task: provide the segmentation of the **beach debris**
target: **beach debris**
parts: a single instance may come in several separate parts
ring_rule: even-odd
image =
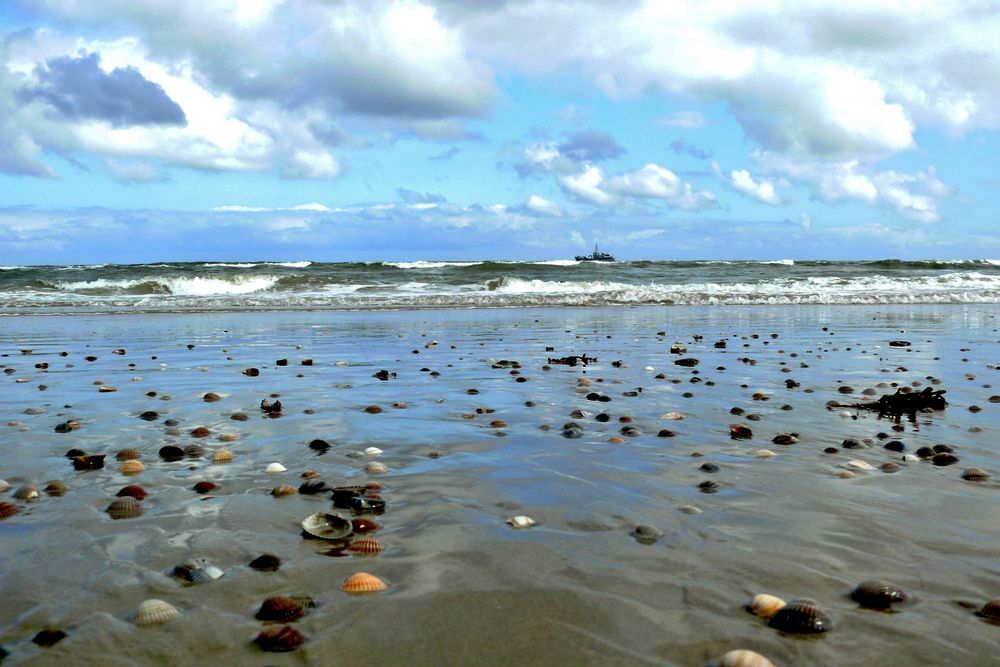
[[[375,555],[383,551],[384,547],[377,539],[372,536],[366,536],[359,539],[355,540],[349,545],[348,549],[352,554],[359,555]]]
[[[295,629],[290,626],[274,626],[263,629],[253,641],[261,650],[269,652],[288,652],[297,649],[307,641],[306,637]]]
[[[926,387],[921,392],[906,391],[901,387],[893,394],[885,394],[876,400],[847,405],[838,405],[834,407],[844,407],[877,412],[879,417],[886,416],[898,418],[904,415],[914,416],[918,412],[944,410],[948,404],[944,396],[946,390],[935,390],[931,387]]]
[[[547,363],[552,364],[559,364],[574,367],[579,364],[585,366],[598,361],[597,357],[590,357],[585,353],[582,355],[573,355],[557,358],[547,358]]]
[[[261,401],[260,406],[261,411],[268,415],[280,415],[282,408],[280,400],[276,400],[272,403],[265,398]]]
[[[341,585],[341,590],[350,594],[357,595],[370,594],[385,590],[389,587],[386,582],[374,575],[364,572],[358,572],[346,578]]]
[[[691,357],[687,358],[682,358],[674,360],[673,363],[676,365],[684,367],[693,367],[698,365],[700,361],[696,358]]]
[[[382,369],[373,374],[373,377],[381,381],[387,381],[391,378],[396,378],[398,373]]]
[[[271,554],[263,554],[250,561],[249,567],[256,570],[270,572],[277,571],[280,567],[281,561],[279,557]]]
[[[866,580],[855,586],[850,595],[853,600],[863,607],[878,610],[890,610],[893,604],[905,602],[909,599],[909,595],[902,589],[896,585],[883,580]]]
[[[745,609],[752,614],[765,619],[769,619],[777,613],[786,603],[783,599],[769,594],[757,594],[745,605]]]
[[[829,615],[823,610],[815,600],[808,598],[799,598],[790,601],[786,604],[773,615],[768,623],[769,627],[788,633],[797,634],[808,634],[826,632],[833,628],[833,622]]]
[[[529,516],[521,515],[516,515],[507,519],[506,523],[513,528],[518,529],[525,529],[537,525],[537,522]]]
[[[706,663],[706,667],[775,667],[772,662],[762,655],[753,651],[745,649],[736,649],[728,652],[716,659]]]
[[[260,621],[287,622],[295,621],[303,617],[307,613],[307,609],[293,598],[284,596],[274,596],[266,599],[262,602],[260,607],[254,617]]]
[[[315,538],[326,540],[337,540],[348,536],[353,529],[350,521],[334,513],[318,512],[307,517],[301,521],[301,527],[306,534]]]
[[[54,645],[68,636],[67,633],[59,629],[45,628],[37,633],[32,639],[32,643],[42,647],[49,647]]]
[[[664,533],[655,527],[643,524],[639,524],[633,529],[630,534],[638,543],[649,545],[653,544],[663,537]]]
[[[911,345],[910,341],[902,340],[892,340],[887,344],[891,347],[907,347]]]
[[[161,624],[180,617],[180,611],[171,604],[159,599],[149,599],[140,603],[137,607],[134,613],[134,623],[139,626],[147,626]]]

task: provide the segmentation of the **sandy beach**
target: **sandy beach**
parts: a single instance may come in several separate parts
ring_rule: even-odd
[[[19,510],[0,522],[0,640],[8,665],[261,664],[500,665],[700,665],[732,649],[754,649],[779,665],[990,665],[1000,630],[974,613],[1000,593],[1000,515],[997,480],[968,481],[961,474],[973,466],[997,474],[997,308],[993,305],[843,306],[525,309],[45,316],[0,318],[3,450],[0,477],[10,485],[0,498]],[[832,619],[833,630],[808,636],[779,632],[743,607],[757,593],[816,600]],[[289,653],[264,653],[252,641],[268,625],[254,617],[263,600],[274,595],[309,595],[317,606],[291,625],[308,640]],[[317,511],[376,520],[383,552],[365,557],[302,535],[300,521]],[[276,485],[299,486],[307,469],[331,487],[378,483],[386,511],[376,515],[334,507],[329,493],[272,496]],[[947,408],[898,422],[861,409],[827,407],[871,401],[900,388],[946,390]],[[848,594],[866,579],[888,579],[911,596],[891,613],[861,608]],[[150,597],[170,602],[181,615],[165,624],[137,628],[132,613]],[[115,521],[105,509],[129,483],[146,490],[140,516]],[[384,592],[356,597],[339,590],[344,578],[363,570],[389,584]],[[224,572],[218,579],[195,584],[173,575],[174,567],[200,557]],[[947,444],[959,461],[946,467],[909,455]],[[107,455],[100,469],[76,471],[66,452]],[[144,471],[124,475],[115,454],[137,448]],[[167,462],[158,453],[166,445],[203,447],[201,454]],[[247,565],[263,553],[280,557],[280,569],[262,573]],[[51,648],[31,642],[45,628],[67,633]],[[597,358],[584,367],[548,362],[572,354]],[[538,524],[517,530],[505,521],[521,514]],[[282,403],[279,419],[260,410],[264,400]],[[637,525],[652,528],[655,541],[633,539]],[[14,497],[26,485],[38,486],[35,501]],[[66,485],[62,497],[43,490],[54,479]],[[747,427],[753,437],[732,439],[731,426]],[[213,463],[214,451],[232,451],[230,463]],[[775,435],[797,434],[795,444],[775,444]],[[205,480],[218,487],[202,495],[192,488]],[[388,466],[383,474],[364,470],[373,461]],[[319,438],[331,446],[323,454],[309,444]],[[287,471],[265,472],[276,461]]]

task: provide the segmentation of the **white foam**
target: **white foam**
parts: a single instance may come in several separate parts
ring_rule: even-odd
[[[385,262],[384,265],[391,266],[402,269],[428,269],[450,267],[464,267],[482,264],[482,262],[458,262],[436,261],[416,261],[412,262]]]
[[[179,277],[159,277],[153,276],[121,280],[99,279],[88,281],[64,282],[55,283],[57,288],[72,292],[95,290],[125,290],[144,284],[159,285],[171,294],[179,296],[196,296],[238,294],[246,294],[267,290],[280,280],[279,276],[263,275],[265,276],[234,276],[227,278]]]

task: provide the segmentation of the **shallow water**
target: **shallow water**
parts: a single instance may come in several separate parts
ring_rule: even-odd
[[[777,308],[640,308],[30,317],[0,319],[1,362],[16,371],[2,376],[3,449],[0,475],[12,488],[59,479],[69,487],[64,497],[42,497],[0,523],[0,642],[10,654],[3,664],[329,664],[615,664],[697,665],[732,648],[754,648],[780,665],[928,664],[991,664],[1000,632],[964,607],[999,596],[997,482],[963,482],[961,470],[975,465],[996,473],[997,404],[991,404],[998,340],[995,306],[798,307]],[[326,496],[271,497],[277,483],[299,484],[305,469],[315,469],[329,485],[381,482],[388,505],[376,535],[387,550],[375,557],[333,557],[323,544],[301,538],[298,521],[333,506]],[[902,423],[903,433],[867,411],[827,410],[826,401],[861,402],[863,389],[931,382],[948,391],[949,408]],[[783,636],[741,608],[757,592],[817,599],[836,620],[835,630],[819,637]],[[263,654],[250,642],[263,626],[253,615],[264,597],[299,593],[313,596],[320,606],[294,625],[311,640],[290,654]],[[901,456],[880,446],[823,454],[847,437],[872,438],[881,431],[905,442],[910,453],[922,445],[951,444],[962,461],[950,468],[910,462],[899,473],[861,472],[853,480],[837,477],[845,462],[859,457],[876,466]],[[847,595],[856,582],[888,578],[915,597],[895,614],[859,609]],[[120,487],[140,483],[149,493],[142,517],[113,522],[103,510]],[[128,617],[140,600],[164,598],[181,609],[183,617],[160,627],[136,628]],[[236,453],[228,466],[202,459],[163,463],[160,446],[195,443]],[[168,575],[174,564],[201,556],[227,571],[218,581],[189,586]],[[388,592],[354,599],[338,590],[341,580],[362,569],[389,581]],[[63,454],[72,447],[109,455],[104,470],[76,472]],[[131,478],[117,472],[113,454],[124,447],[139,447],[147,470]],[[346,453],[377,445],[390,473],[373,477]],[[52,648],[38,648],[29,640],[47,624],[70,635]],[[600,361],[587,367],[544,366],[548,357],[587,353]],[[277,573],[256,573],[245,564],[265,551],[282,557]],[[628,535],[637,524],[655,525],[665,536],[653,545],[639,544]],[[701,363],[694,369],[675,366],[668,347],[678,341]],[[257,405],[274,392],[285,406],[281,419],[265,419]],[[512,530],[503,520],[518,513],[540,522],[529,530]],[[628,414],[641,434],[610,444]],[[750,425],[753,440],[730,440],[729,424]],[[770,444],[775,433],[800,433],[792,447]],[[500,359],[520,362],[520,376],[490,366]],[[568,420],[585,427],[579,440],[561,437]],[[206,497],[190,490],[201,479],[221,485]],[[316,437],[334,445],[323,457],[306,446]],[[709,478],[721,484],[719,493],[701,494],[696,485]],[[57,434],[53,426],[73,417],[81,429]],[[761,415],[759,422],[729,414],[733,406]],[[263,472],[272,460],[288,466],[282,475]],[[384,383],[371,376],[382,368],[398,374]],[[586,400],[586,390],[608,395],[610,403]],[[188,435],[198,425],[213,431],[203,440]],[[170,435],[163,419],[177,419],[180,435]],[[659,419],[669,410],[684,413],[682,422]],[[136,418],[147,409],[161,413],[156,422]],[[765,446],[778,454],[769,460],[753,458]],[[722,467],[716,474],[698,470],[706,460]],[[200,398],[210,390],[223,396],[214,404]],[[896,338],[912,341],[906,349],[887,346]],[[697,505],[702,514],[683,514],[681,505]],[[228,418],[238,410],[251,416],[245,423]],[[246,367],[260,367],[259,378],[241,374]],[[95,380],[118,389],[100,394]],[[677,437],[656,437],[666,427]]]

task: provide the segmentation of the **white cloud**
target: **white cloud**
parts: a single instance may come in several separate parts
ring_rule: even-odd
[[[673,127],[687,129],[694,129],[704,127],[707,123],[706,118],[699,111],[680,111],[661,118],[657,119],[657,124],[667,127]]]
[[[524,208],[531,212],[541,215],[556,217],[561,217],[565,214],[562,208],[557,204],[540,196],[532,194],[524,204]]]
[[[595,165],[589,165],[581,172],[577,174],[560,176],[557,181],[561,188],[569,195],[583,201],[600,206],[610,206],[615,202],[615,198],[601,188],[604,178],[601,169]]]
[[[780,205],[782,201],[781,197],[776,193],[773,182],[767,181],[755,181],[747,170],[732,170],[730,177],[730,183],[734,189],[757,200],[770,205]]]
[[[149,162],[141,160],[125,161],[109,158],[105,161],[109,171],[116,180],[134,183],[163,181],[167,177],[157,166]]]
[[[715,194],[702,190],[697,190],[689,183],[685,183],[672,171],[659,165],[650,163],[636,171],[611,178],[608,182],[607,189],[614,193],[630,197],[663,200],[675,208],[691,210],[716,206],[718,202]]]

